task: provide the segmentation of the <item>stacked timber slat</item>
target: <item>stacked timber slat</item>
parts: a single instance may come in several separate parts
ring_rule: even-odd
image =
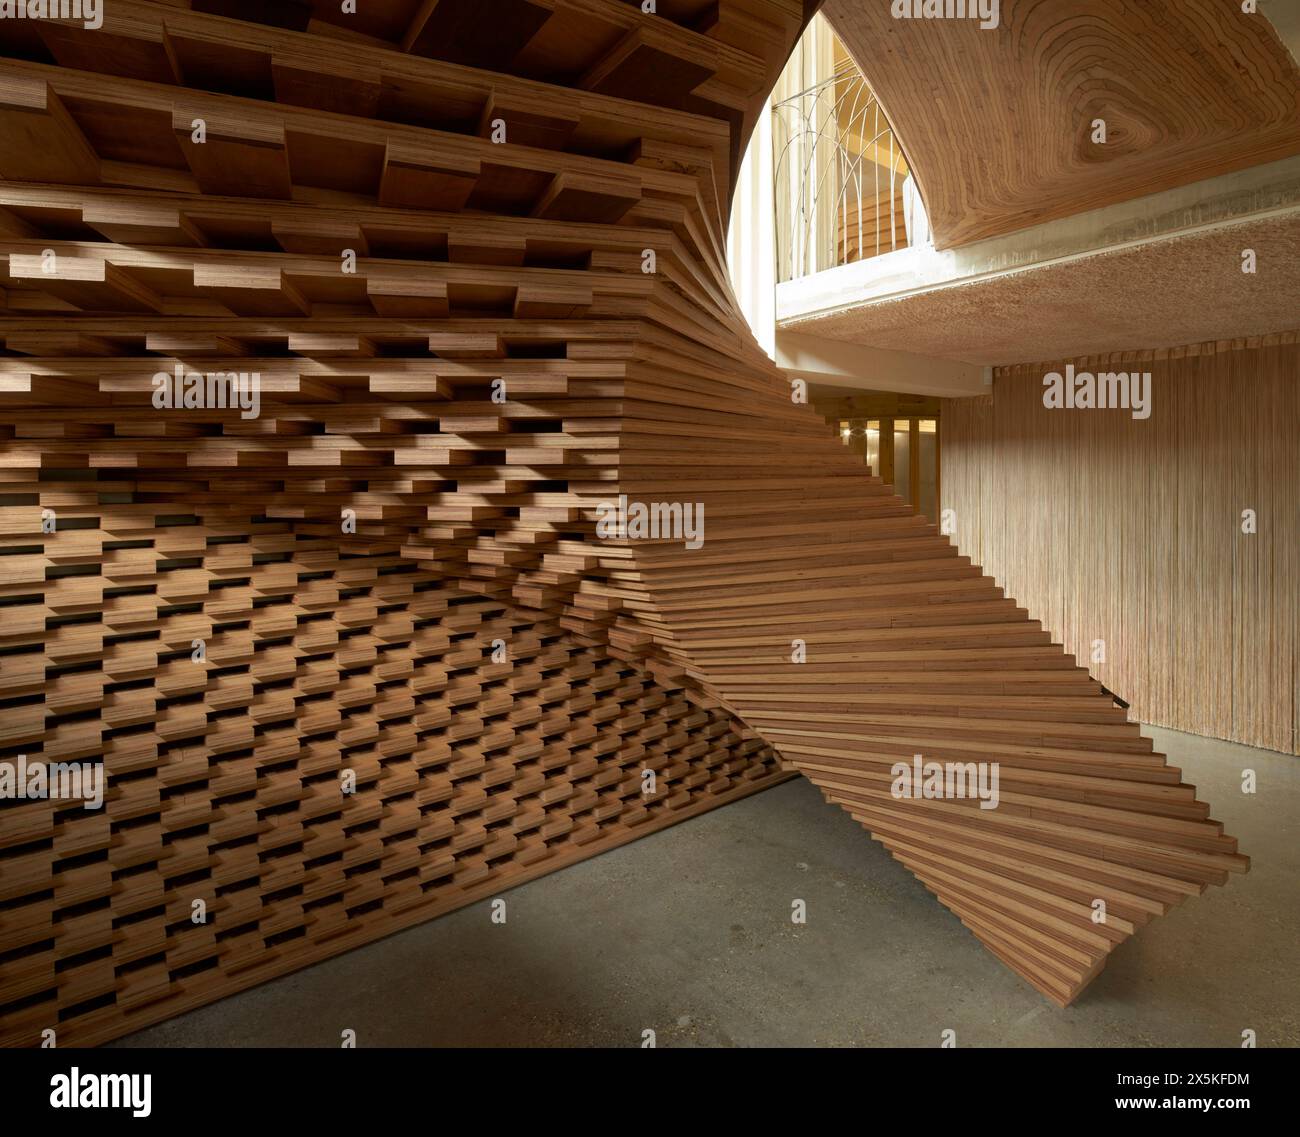
[[[649,597],[687,672],[858,821],[967,925],[994,954],[1055,1002],[1068,1005],[1101,968],[1110,951],[1150,918],[1249,865],[1234,841],[1096,681],[925,519],[863,468],[773,382],[756,384],[757,358],[738,365],[710,348],[655,334],[629,380],[622,471],[624,491],[637,500],[693,502],[704,510],[706,541],[695,551],[681,543],[647,542],[637,548],[637,589]],[[900,763],[911,774],[918,761],[944,769],[997,768],[999,794],[992,809],[975,796],[925,798],[898,780]]]
[[[1071,998],[1129,930],[1245,862],[1180,779],[1045,632],[849,456],[757,350],[734,305],[722,261],[724,215],[743,140],[807,14],[800,0],[659,0],[655,13],[620,0],[370,0],[351,15],[326,0],[285,5],[117,0],[94,31],[72,20],[0,21],[0,597],[0,761],[86,762],[105,772],[103,809],[71,801],[0,801],[0,1042],[100,1041],[446,911],[802,771],[861,821],[1005,962],[1059,1002]],[[1000,760],[1006,788],[998,811],[890,796],[890,758],[913,754]],[[608,537],[599,521],[617,497],[707,504],[703,547]],[[256,374],[258,406],[158,403],[155,375]],[[805,640],[809,662],[790,664],[789,639]],[[1107,900],[1108,924],[1087,920],[1093,899]]]
[[[798,6],[747,0],[723,15],[680,4],[670,20],[614,0],[500,4],[367,3],[352,22],[327,3],[251,23],[261,5],[123,3],[93,32],[72,21],[3,21],[0,72],[0,448],[0,591],[0,760],[91,763],[107,776],[102,810],[63,800],[0,802],[0,1041],[34,1045],[52,1028],[62,1044],[103,1040],[478,899],[788,777],[771,746],[658,657],[606,582],[632,555],[593,538],[598,501],[617,492],[620,412],[626,373],[653,290],[691,266],[687,247],[720,231],[740,122],[800,27]],[[256,373],[259,407],[156,405],[155,375]],[[659,85],[645,105],[623,96],[646,75]],[[657,279],[641,271],[647,251],[663,265]]]

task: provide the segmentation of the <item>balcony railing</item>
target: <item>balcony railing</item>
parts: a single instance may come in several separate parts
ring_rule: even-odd
[[[909,246],[907,213],[919,207],[903,155],[877,99],[852,61],[844,58],[827,79],[773,104],[773,129],[777,280],[789,280]]]

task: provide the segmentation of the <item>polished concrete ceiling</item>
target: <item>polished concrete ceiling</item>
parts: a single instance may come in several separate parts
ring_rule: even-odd
[[[899,136],[927,207],[938,248],[952,247],[1300,152],[1300,70],[1265,15],[1243,13],[1234,0],[1001,0],[999,26],[986,31],[973,19],[893,19],[888,0],[829,0],[823,10],[872,85]],[[1091,142],[1092,122],[1106,120],[1107,143]]]

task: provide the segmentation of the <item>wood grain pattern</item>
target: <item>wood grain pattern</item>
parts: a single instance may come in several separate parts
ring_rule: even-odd
[[[1051,1000],[1068,1005],[1096,975],[1112,949],[1153,916],[1249,864],[1203,803],[1080,664],[990,578],[843,447],[825,448],[833,434],[805,414],[755,352],[733,364],[721,341],[706,349],[651,336],[624,423],[623,482],[636,500],[700,502],[709,520],[708,542],[695,552],[670,542],[645,542],[638,548],[635,586],[665,648],[712,695],[775,745],[783,758],[865,826],[1001,959]],[[937,763],[998,763],[1002,804],[987,812],[972,800],[917,801],[894,794],[894,766],[920,756]],[[1097,900],[1110,912],[1104,925],[1091,920]]]
[[[37,112],[58,162],[19,146],[0,165],[0,440],[3,444],[0,756],[99,762],[109,783],[102,812],[71,802],[4,802],[0,838],[0,1041],[30,1044],[53,1025],[62,1043],[100,1041],[481,897],[800,771],[865,825],[1008,965],[1056,1002],[1069,1002],[1138,925],[1248,864],[1202,802],[1043,628],[848,453],[757,347],[732,298],[723,261],[726,191],[746,131],[807,13],[797,0],[674,3],[654,17],[616,0],[511,0],[483,33],[484,4],[374,0],[351,25],[325,2],[254,22],[260,8],[121,1],[106,10],[105,40],[72,26],[6,28],[0,75],[17,116]],[[997,760],[1005,771],[1002,806],[893,798],[889,763],[917,752],[942,760]],[[177,366],[261,375],[261,416],[217,408],[154,409],[150,376]],[[609,538],[597,529],[603,506],[619,496],[707,505],[705,545]],[[493,143],[491,119],[518,114],[517,134]],[[807,640],[809,663],[788,662],[793,637]],[[220,149],[192,141],[201,117]],[[1112,912],[1104,928],[1090,918],[1098,897]],[[209,921],[190,922],[192,900],[208,902]]]
[[[828,0],[823,10],[888,112],[926,206],[937,247],[945,249],[1300,152],[1300,71],[1265,17],[1216,0],[1001,0],[999,27],[985,30],[973,19],[892,19],[890,5]],[[1092,122],[1105,120],[1108,140],[1102,146],[1091,141]]]
[[[1079,370],[1125,370],[1134,365],[1152,372],[1152,415],[1140,422],[1123,410],[1048,410],[1042,406],[1043,376],[1064,362],[998,369],[992,397],[947,401],[941,421],[945,464],[942,505],[955,511],[958,544],[1040,615],[1046,627],[1080,658],[1090,658],[1093,640],[1106,641],[1106,659],[1091,668],[1095,677],[1130,703],[1141,722],[1298,754],[1295,644],[1300,575],[1300,462],[1295,441],[1300,431],[1300,349],[1290,334],[1072,361]],[[1241,512],[1255,510],[1259,532],[1243,534]],[[1022,491],[1027,483],[1039,488],[1031,498]]]
[[[487,20],[480,4],[367,3],[349,38],[208,14],[207,6],[124,2],[106,7],[102,34],[67,23],[3,22],[1,205],[0,485],[0,760],[92,761],[107,773],[103,811],[72,801],[0,801],[0,1042],[33,1045],[52,1027],[62,1045],[101,1041],[477,900],[792,776],[757,734],[654,656],[608,584],[630,557],[593,540],[595,504],[615,490],[627,362],[654,282],[640,271],[644,250],[658,255],[667,287],[706,288],[685,250],[720,234],[737,134],[803,19],[800,5],[759,0],[657,20],[614,0],[513,5]],[[177,367],[259,373],[261,416],[220,409],[154,409],[151,376]],[[663,80],[647,104],[609,96],[649,63]],[[508,142],[492,143],[493,120],[507,123]],[[618,34],[571,39],[603,23]]]

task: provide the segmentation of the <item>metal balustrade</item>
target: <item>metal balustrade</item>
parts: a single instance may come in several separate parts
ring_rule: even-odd
[[[772,104],[777,278],[786,281],[909,246],[909,223],[915,230],[924,221],[902,151],[876,96],[851,60],[843,57],[826,79]]]

